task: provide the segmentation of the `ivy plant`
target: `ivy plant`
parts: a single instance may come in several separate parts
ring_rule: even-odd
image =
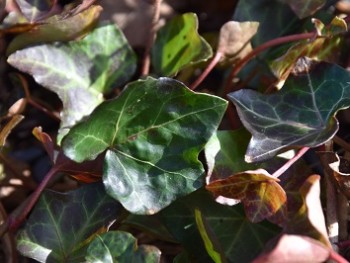
[[[238,1],[232,10],[232,17],[210,34],[201,34],[200,20],[195,12],[180,13],[170,18],[159,28],[158,23],[161,0],[147,1],[154,17],[141,30],[149,30],[148,39],[141,51],[130,45],[122,30],[113,22],[99,20],[104,6],[96,1],[13,1],[0,1],[0,49],[1,53],[0,110],[0,186],[15,187],[13,179],[19,180],[26,189],[24,174],[35,174],[35,168],[24,154],[25,148],[39,150],[46,159],[39,167],[50,167],[32,184],[32,194],[26,194],[14,209],[0,203],[0,232],[11,253],[4,252],[7,261],[25,257],[41,262],[217,262],[323,262],[328,260],[347,262],[349,244],[345,206],[349,195],[347,163],[350,150],[346,109],[350,106],[350,80],[347,24],[350,20],[342,6],[344,1],[322,1],[254,0]],[[14,164],[21,159],[29,167],[21,169]],[[336,221],[340,229],[331,228]]]

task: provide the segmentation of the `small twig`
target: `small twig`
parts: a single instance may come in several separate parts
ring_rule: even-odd
[[[26,96],[27,102],[33,106],[46,114],[52,118],[58,121],[61,121],[59,117],[60,116],[58,116],[34,100],[31,96],[29,89],[28,84],[26,80],[22,75],[18,74],[17,75],[20,80]]]
[[[160,16],[160,9],[162,0],[154,0],[154,12],[150,31],[149,38],[146,45],[143,60],[143,64],[142,68],[141,75],[144,76],[148,75],[150,70],[151,53],[151,49],[153,45],[155,38],[157,30],[157,26]]]
[[[215,55],[204,71],[202,73],[197,79],[190,87],[191,90],[195,90],[208,75],[218,63],[221,59],[223,57],[223,53],[219,51],[217,51]]]
[[[39,185],[33,193],[31,197],[26,205],[17,218],[13,218],[10,216],[7,223],[8,225],[8,229],[12,231],[13,231],[17,230],[26,218],[33,208],[40,196],[43,191],[54,176],[59,170],[59,167],[53,166],[50,170],[46,175],[42,182]]]
[[[307,147],[303,147],[295,156],[288,161],[280,168],[272,174],[272,176],[277,178],[281,175],[287,170],[298,160],[311,148]]]

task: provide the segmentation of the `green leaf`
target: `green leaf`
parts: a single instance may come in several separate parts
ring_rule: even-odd
[[[288,34],[294,33],[293,30],[301,27],[301,23],[289,7],[288,5],[284,4],[279,0],[246,0],[242,1],[239,1],[235,9],[233,20],[242,22],[251,21],[255,21],[259,22],[259,29],[256,35],[253,37],[252,42],[253,46],[261,45],[269,40]]]
[[[313,15],[314,13],[325,5],[327,1],[325,0],[282,0],[282,2],[287,3],[299,18],[302,19],[309,16]]]
[[[203,190],[200,190],[178,200],[159,214],[164,223],[176,239],[183,245],[193,262],[199,262],[204,263],[213,261],[204,251],[206,251],[205,247],[197,226],[194,213],[197,208],[201,213],[203,218],[212,232],[225,254],[227,262],[251,262],[262,250],[267,241],[276,236],[279,232],[279,228],[267,222],[257,223],[252,223],[248,221],[240,204],[232,206],[221,205],[215,202],[211,194]]]
[[[246,161],[251,162],[262,161],[272,157],[288,146],[302,146],[315,147],[322,144],[332,138],[338,129],[338,123],[334,115],[340,110],[349,107],[350,103],[350,73],[337,65],[322,62],[311,67],[310,71],[296,76],[291,76],[286,82],[282,90],[274,94],[270,95],[261,94],[252,90],[241,90],[228,95],[237,107],[238,113],[245,127],[251,132],[253,136],[248,146],[246,154]]]
[[[83,262],[88,243],[90,238],[97,233],[105,232],[110,223],[117,218],[121,208],[120,204],[111,198],[106,194],[102,184],[90,184],[64,194],[46,190],[42,195],[31,214],[23,229],[19,231],[18,238],[17,249],[24,255],[40,262]]]
[[[31,45],[39,44],[47,42],[63,41],[67,41],[72,40],[88,32],[96,23],[102,11],[102,7],[98,6],[91,6],[91,7],[78,14],[74,15],[75,16],[62,17],[62,15],[57,15],[52,17],[44,23],[39,24],[29,31],[21,34],[15,37],[10,43],[6,51],[7,55],[9,55],[17,50],[22,49]]]
[[[15,67],[32,75],[38,83],[58,94],[63,103],[63,110],[61,114],[61,127],[60,132],[61,136],[68,132],[70,127],[87,115],[91,113],[93,109],[103,101],[103,93],[108,92],[116,85],[121,85],[133,75],[136,67],[136,58],[121,31],[113,25],[106,25],[97,28],[83,39],[79,41],[73,41],[66,44],[53,44],[41,45],[24,49],[16,52],[8,58],[8,62]]]
[[[56,4],[57,0],[16,0],[16,2],[23,15],[27,18],[29,22],[34,22],[38,20],[41,20],[46,17],[54,6]]]
[[[198,158],[198,154],[218,127],[227,105],[227,101],[211,95],[195,93],[178,81],[167,78],[155,79],[151,77],[131,83],[127,86],[118,98],[105,102],[94,111],[87,120],[73,127],[62,143],[65,154],[72,159],[79,162],[90,159],[94,159],[99,154],[106,150],[103,181],[109,194],[118,200],[131,212],[141,214],[153,214],[168,205],[178,197],[188,194],[202,186],[203,167]]]
[[[211,183],[206,186],[207,189],[216,195],[218,195],[234,199],[240,199],[244,205],[246,214],[249,220],[253,222],[259,222],[263,220],[274,216],[273,220],[281,222],[284,218],[286,214],[286,208],[287,197],[285,192],[281,186],[276,182],[280,181],[261,168],[254,171],[247,171],[235,174],[225,179],[218,180]]]
[[[254,164],[249,164],[244,161],[244,154],[249,142],[251,135],[244,129],[241,129],[233,131],[217,131],[208,142],[205,147],[205,155],[207,163],[208,169],[208,173],[209,181],[226,178],[234,173],[241,172],[247,170],[257,169],[259,167]]]
[[[110,263],[119,262],[142,263],[156,263],[160,261],[160,255],[161,253],[159,249],[153,246],[143,245],[137,247],[137,241],[130,233],[119,231],[113,231],[101,235],[97,235],[93,241],[90,244],[87,250],[86,258],[87,262],[96,263]]]
[[[152,63],[157,73],[164,76],[171,76],[176,74],[180,70],[197,63],[205,61],[212,56],[212,50],[210,46],[197,32],[198,26],[198,20],[196,14],[192,13],[187,13],[182,15],[175,17],[159,30],[153,47],[152,48]]]

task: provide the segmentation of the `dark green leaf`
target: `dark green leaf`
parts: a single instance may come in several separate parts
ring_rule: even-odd
[[[133,75],[136,67],[136,59],[134,54],[120,30],[113,25],[106,25],[98,28],[81,40],[64,44],[54,44],[42,45],[28,48],[16,52],[8,58],[8,62],[19,69],[33,75],[36,81],[40,84],[58,94],[63,103],[64,108],[60,118],[62,119],[60,132],[63,136],[74,124],[85,116],[90,114],[95,107],[103,101],[103,93],[109,91],[116,85],[121,85]]]
[[[233,20],[242,22],[249,21],[255,21],[259,22],[259,29],[257,33],[252,40],[253,45],[256,46],[264,43],[267,41],[293,32],[294,28],[298,28],[299,30],[301,24],[298,19],[287,4],[283,4],[278,0],[245,0],[243,1],[239,1],[236,8],[234,13]]]
[[[83,262],[89,238],[97,233],[105,232],[110,223],[117,218],[121,208],[120,204],[111,198],[106,194],[102,184],[89,184],[78,189],[64,194],[46,190],[42,195],[31,214],[24,227],[18,234],[18,240],[17,249],[24,255],[32,258],[40,262]]]
[[[89,159],[94,159],[99,154],[107,149],[103,179],[108,193],[119,201],[130,211],[141,214],[153,214],[168,205],[178,197],[190,193],[203,185],[204,168],[198,159],[198,155],[207,141],[217,129],[227,105],[226,101],[217,97],[205,94],[194,93],[181,83],[175,80],[166,78],[154,79],[150,77],[145,80],[139,80],[127,86],[118,98],[105,102],[94,111],[87,120],[75,126],[65,138],[62,143],[66,155],[74,160],[79,162]]]
[[[214,234],[224,252],[228,262],[251,262],[262,250],[267,241],[277,235],[279,231],[277,227],[267,222],[257,223],[255,224],[248,221],[240,204],[233,206],[227,206],[216,203],[211,194],[203,190],[195,192],[188,196],[180,199],[167,208],[160,212],[160,216],[169,230],[174,236],[184,247],[190,256],[194,261],[204,263],[213,261],[205,252],[205,248],[197,227],[194,214],[195,209],[201,211],[202,216]]]
[[[287,3],[300,19],[313,15],[316,11],[323,7],[327,1],[325,0],[282,0],[282,2]]]
[[[208,169],[208,178],[207,182],[219,179],[225,178],[235,173],[242,172],[246,170],[254,170],[259,168],[254,164],[249,164],[244,161],[244,154],[248,145],[251,135],[244,128],[239,130],[231,131],[217,131],[205,146],[205,155],[207,163]]]
[[[10,43],[7,49],[7,55],[9,55],[17,50],[22,49],[31,45],[39,44],[47,42],[63,41],[67,41],[72,40],[88,32],[96,23],[102,10],[101,6],[93,6],[88,9],[76,15],[63,18],[60,14],[52,17],[44,23],[37,25],[32,29],[15,37]]]
[[[228,95],[237,107],[238,113],[245,127],[251,132],[253,136],[248,146],[246,154],[246,161],[250,162],[263,161],[276,155],[278,151],[282,150],[288,146],[304,146],[315,147],[323,143],[332,138],[338,129],[338,123],[334,115],[340,110],[349,107],[350,103],[350,73],[344,69],[336,65],[323,62],[312,67],[309,72],[304,73],[297,76],[291,76],[286,82],[281,91],[271,95],[264,95],[252,90],[241,90]]]
[[[38,20],[41,20],[46,17],[54,6],[56,4],[57,0],[16,0],[16,2],[23,15],[27,18],[29,22],[34,22]]]
[[[192,13],[187,13],[182,15],[175,17],[159,30],[155,43],[152,49],[152,63],[157,73],[164,76],[168,76],[175,75],[180,70],[193,64],[207,60],[212,56],[212,51],[210,45],[197,33],[198,25],[198,20],[196,14]]]
[[[113,231],[101,235],[97,235],[94,239],[90,244],[87,250],[86,258],[87,262],[96,263],[112,263],[119,262],[142,263],[156,263],[160,261],[160,255],[161,253],[159,249],[153,246],[143,245],[137,247],[137,241],[130,233],[119,231]]]

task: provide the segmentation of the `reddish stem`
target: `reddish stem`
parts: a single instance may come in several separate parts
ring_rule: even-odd
[[[150,57],[151,49],[152,47],[155,39],[156,33],[156,27],[160,17],[160,11],[161,1],[163,0],[154,0],[154,13],[151,26],[149,38],[146,46],[143,60],[143,64],[141,72],[141,75],[144,76],[148,75],[150,70],[150,66],[151,56]]]
[[[299,159],[311,148],[307,147],[303,147],[296,155],[287,162],[280,168],[272,174],[272,176],[277,178],[281,175],[287,170]]]
[[[54,176],[59,170],[59,167],[52,167],[43,180],[35,190],[29,200],[25,207],[21,213],[17,218],[13,218],[9,217],[8,220],[9,221],[8,225],[8,229],[12,231],[16,231],[20,226],[26,218],[31,211],[34,206],[39,198],[41,194],[51,180]]]
[[[27,99],[28,103],[32,105],[34,107],[38,109],[46,114],[50,117],[54,119],[59,122],[62,120],[57,116],[57,115],[53,113],[49,110],[44,107],[40,104],[35,101],[30,97],[27,97]]]
[[[218,63],[222,57],[223,55],[223,53],[219,51],[217,51],[215,55],[211,61],[208,65],[207,67],[197,79],[190,87],[191,90],[195,90],[208,75]]]
[[[315,32],[310,32],[308,33],[298,34],[281,37],[271,40],[259,46],[253,50],[238,62],[233,68],[229,76],[225,86],[224,93],[225,95],[231,91],[231,86],[232,82],[235,77],[244,66],[253,58],[267,49],[272,47],[275,46],[290,42],[298,41],[317,37],[317,33]]]
[[[349,263],[349,261],[344,258],[339,254],[332,249],[331,248],[330,253],[329,259],[332,260],[333,260],[338,263]]]

